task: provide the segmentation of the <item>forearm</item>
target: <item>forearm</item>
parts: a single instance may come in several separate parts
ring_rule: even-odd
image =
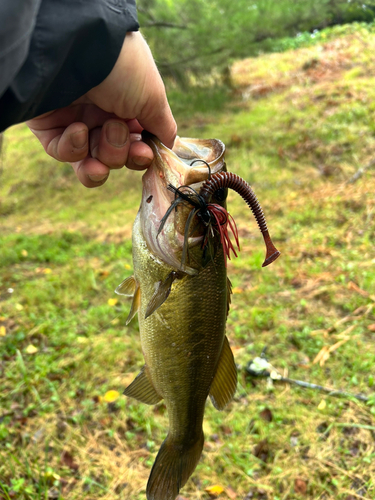
[[[13,3],[21,2],[23,7],[19,10],[5,5],[0,5],[0,104],[0,131],[13,124],[26,120],[51,110],[69,105],[73,101],[104,80],[113,68],[120,52],[126,32],[138,30],[134,0],[41,0],[12,0]],[[9,45],[3,49],[6,34],[1,15],[6,9],[9,22],[18,27],[13,42],[14,49]],[[10,61],[15,60],[14,54],[18,54],[10,72]],[[9,0],[2,0],[2,3],[9,4]],[[19,39],[25,37],[24,41]]]

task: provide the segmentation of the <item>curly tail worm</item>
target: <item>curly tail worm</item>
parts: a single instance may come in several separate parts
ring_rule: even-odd
[[[261,267],[267,266],[276,260],[280,255],[280,253],[272,243],[268,230],[264,214],[255,194],[250,185],[243,179],[237,175],[230,172],[220,172],[211,175],[209,179],[205,181],[200,190],[199,195],[202,196],[207,203],[210,197],[220,188],[229,188],[237,192],[241,196],[251,209],[256,219],[261,232],[263,236],[266,247],[266,258]]]

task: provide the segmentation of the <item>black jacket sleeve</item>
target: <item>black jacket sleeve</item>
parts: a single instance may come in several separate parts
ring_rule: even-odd
[[[121,49],[126,32],[138,30],[135,0],[0,0],[0,131],[16,123],[21,122],[57,108],[64,107],[104,80],[114,66]]]

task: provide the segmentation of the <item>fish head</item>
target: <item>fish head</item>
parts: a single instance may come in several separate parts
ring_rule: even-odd
[[[201,248],[205,230],[204,223],[199,221],[198,216],[191,220],[194,229],[192,233],[186,235],[186,226],[194,206],[186,201],[175,203],[180,194],[172,188],[180,188],[181,192],[191,195],[198,201],[198,196],[195,197],[194,192],[198,193],[203,182],[208,179],[210,175],[226,169],[224,157],[225,147],[221,141],[213,139],[203,140],[177,137],[173,149],[169,149],[154,136],[144,131],[143,140],[152,148],[154,155],[154,160],[143,176],[143,191],[140,209],[140,217],[143,236],[149,249],[155,258],[177,270],[193,275],[197,273],[202,265],[199,256],[202,252]],[[194,263],[190,262],[186,264],[182,258],[184,247],[186,252],[186,244],[189,253],[195,255]],[[226,195],[221,194],[216,202],[224,206]]]

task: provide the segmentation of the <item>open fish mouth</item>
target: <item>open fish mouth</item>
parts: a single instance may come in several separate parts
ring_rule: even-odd
[[[177,139],[173,151],[166,148],[158,139],[146,132],[143,139],[154,151],[154,161],[143,178],[143,197],[141,208],[142,229],[148,246],[162,261],[175,269],[192,275],[198,272],[196,268],[187,263],[188,250],[200,244],[204,254],[209,246],[211,237],[219,236],[226,263],[231,251],[237,255],[228,233],[228,227],[232,231],[239,250],[238,234],[234,221],[226,210],[225,204],[226,192],[229,187],[241,195],[254,214],[266,246],[266,257],[262,267],[269,265],[279,257],[280,253],[272,243],[263,212],[254,192],[248,183],[235,174],[226,171],[224,159],[225,145],[219,140]]]
[[[155,159],[143,177],[143,193],[141,207],[142,230],[148,246],[155,256],[165,263],[176,269],[192,275],[197,273],[196,269],[181,262],[181,253],[186,245],[190,248],[200,245],[203,240],[203,234],[196,234],[189,236],[186,243],[185,223],[192,207],[186,205],[171,212],[170,216],[165,222],[164,217],[175,200],[176,196],[169,186],[179,187],[184,186],[199,190],[203,182],[209,178],[210,174],[225,170],[225,163],[224,159],[225,147],[221,141],[213,139],[203,140],[177,137],[173,149],[169,149],[154,136],[146,132],[142,132],[143,140],[152,148]]]

